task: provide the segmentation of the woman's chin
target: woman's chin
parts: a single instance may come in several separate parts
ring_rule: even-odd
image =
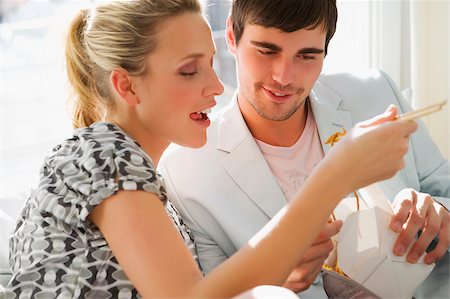
[[[199,148],[205,145],[207,140],[206,135],[206,133],[199,136],[189,136],[191,137],[184,140],[180,141],[182,140],[172,141],[175,143],[181,146],[193,148]]]
[[[205,136],[203,138],[199,138],[194,142],[190,145],[188,146],[194,148],[199,148],[203,147],[206,143],[207,139],[206,138],[206,133]]]

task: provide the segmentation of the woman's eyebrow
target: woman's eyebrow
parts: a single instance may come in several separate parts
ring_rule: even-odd
[[[204,54],[202,53],[191,53],[193,54],[189,54],[181,59],[179,60],[182,61],[189,59],[196,58],[200,58],[204,56]]]

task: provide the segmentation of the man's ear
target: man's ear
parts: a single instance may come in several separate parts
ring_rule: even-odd
[[[236,42],[235,37],[233,31],[233,27],[232,22],[230,16],[228,16],[226,23],[226,38],[229,51],[234,55],[236,55]]]
[[[139,104],[139,99],[134,89],[133,79],[126,70],[119,68],[112,70],[110,77],[110,80],[113,87],[116,92],[122,100],[126,102],[127,105],[133,107]]]

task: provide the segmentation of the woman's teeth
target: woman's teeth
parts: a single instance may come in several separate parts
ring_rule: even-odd
[[[207,115],[208,114],[211,112],[211,108],[208,108],[202,111],[198,112],[196,112],[191,114],[191,119],[196,120],[207,120],[209,119]]]

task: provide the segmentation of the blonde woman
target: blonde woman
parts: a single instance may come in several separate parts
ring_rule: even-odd
[[[402,158],[408,147],[408,136],[417,128],[414,122],[395,121],[396,109],[392,107],[383,115],[356,126],[332,151],[315,170],[295,199],[284,209],[242,249],[205,278],[196,262],[194,240],[166,196],[163,181],[155,170],[162,153],[171,142],[192,147],[201,147],[205,142],[209,109],[215,105],[214,97],[224,90],[211,66],[215,50],[210,30],[197,0],[130,0],[105,3],[92,11],[82,11],[72,23],[66,49],[68,75],[76,95],[76,109],[74,115],[74,135],[54,148],[42,167],[39,187],[29,199],[11,239],[11,262],[13,277],[7,288],[7,298],[161,298],[176,297],[207,298],[232,297],[259,285],[280,285],[298,263],[309,244],[314,240],[338,201],[351,191],[375,181],[390,177],[403,166]]]

